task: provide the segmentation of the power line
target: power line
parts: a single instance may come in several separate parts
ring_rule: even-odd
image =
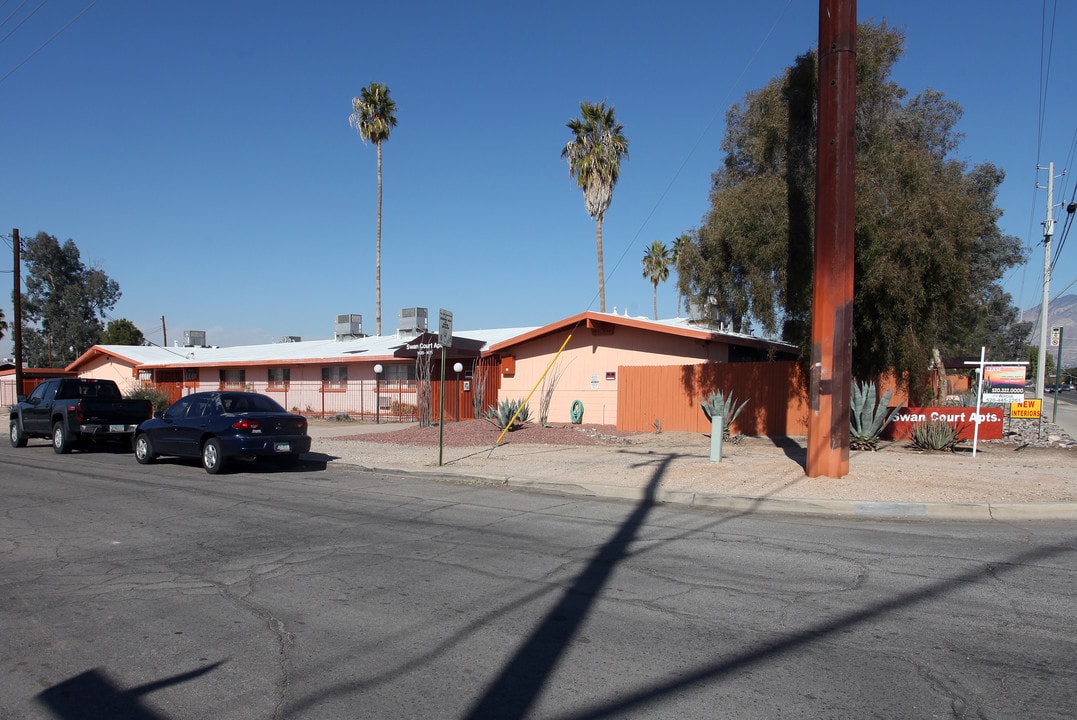
[[[33,51],[29,55],[6,74],[0,78],[0,84],[16,72],[39,52],[52,42],[56,38],[78,20],[96,4],[98,0],[91,0],[91,2],[82,10]],[[42,5],[48,1],[43,0]]]

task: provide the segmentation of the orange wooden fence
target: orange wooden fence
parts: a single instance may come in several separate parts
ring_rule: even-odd
[[[717,390],[732,396],[738,404],[746,399],[747,403],[732,428],[733,432],[753,436],[802,436],[807,434],[809,408],[808,403],[808,381],[796,362],[762,362],[758,363],[714,363],[678,366],[622,366],[618,368],[618,408],[617,429],[625,431],[654,431],[656,419],[665,431],[710,432],[710,424],[699,405]]]

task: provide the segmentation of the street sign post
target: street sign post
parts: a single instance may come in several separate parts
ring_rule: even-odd
[[[1061,383],[1062,349],[1063,335],[1063,327],[1056,326],[1051,328],[1051,335],[1050,346],[1058,348],[1056,364],[1056,376],[1053,396],[1054,394],[1052,417],[1052,423],[1057,422],[1058,397]]]
[[[453,317],[452,312],[444,309],[439,309],[439,343],[441,347],[441,360],[439,394],[439,429],[438,452],[438,466],[442,466],[443,450],[444,406],[444,394],[446,359],[446,348],[452,345],[452,331]]]

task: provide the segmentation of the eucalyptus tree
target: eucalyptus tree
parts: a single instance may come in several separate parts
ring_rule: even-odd
[[[100,269],[88,267],[82,262],[79,250],[71,238],[62,244],[53,236],[40,231],[32,238],[25,240],[22,255],[27,271],[24,277],[25,291],[22,296],[23,346],[24,365],[31,367],[49,367],[66,365],[99,341],[104,329],[102,321],[107,311],[112,310],[121,296],[119,285]]]
[[[658,283],[667,281],[669,276],[672,258],[669,249],[660,241],[656,240],[647,248],[642,261],[643,277],[649,279],[653,287],[654,319],[658,321],[657,294]]]
[[[628,158],[628,141],[623,132],[623,126],[616,121],[613,106],[606,107],[605,102],[595,103],[585,101],[580,103],[581,117],[570,120],[566,125],[574,136],[563,148],[561,155],[569,164],[569,172],[583,192],[587,212],[596,221],[596,241],[598,268],[600,311],[605,313],[605,293],[602,228],[605,214],[611,204],[613,189],[619,177],[622,159]]]
[[[864,23],[858,27],[855,231],[855,291],[853,307],[853,371],[862,380],[892,370],[909,381],[914,397],[918,397],[934,348],[945,357],[971,352],[1014,335],[1012,300],[1000,287],[1004,272],[1022,261],[1021,240],[1001,233],[996,199],[1003,172],[987,161],[971,167],[958,157],[960,106],[933,89],[912,97],[892,79],[892,69],[903,52],[904,34],[885,23]],[[679,285],[693,303],[715,305],[735,323],[746,318],[801,348],[802,359],[809,359],[813,259],[817,74],[815,51],[800,56],[788,69],[728,111],[723,164],[712,176],[710,209],[678,263]]]
[[[389,137],[393,128],[397,125],[395,102],[389,96],[389,88],[384,84],[373,82],[367,87],[362,89],[360,95],[352,99],[353,112],[349,118],[349,124],[356,129],[364,142],[373,142],[377,150],[377,217],[375,279],[376,303],[376,335],[381,336],[381,248],[382,226],[382,145]]]
[[[691,237],[686,234],[682,234],[673,241],[670,256],[671,265],[675,268],[685,251],[691,242]],[[677,317],[680,317],[682,299],[683,295],[679,281],[677,287]]]

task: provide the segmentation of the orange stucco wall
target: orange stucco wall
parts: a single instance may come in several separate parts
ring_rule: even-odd
[[[618,416],[619,369],[623,366],[723,362],[729,358],[727,344],[655,333],[627,327],[617,327],[612,334],[595,335],[587,328],[576,328],[560,357],[556,354],[569,333],[551,334],[513,347],[515,373],[503,376],[499,397],[503,400],[525,399],[533,390],[529,403],[532,420],[538,421],[543,393],[540,380],[548,368],[547,383],[555,382],[549,407],[548,422],[570,423],[572,404],[578,399],[584,406],[583,423],[616,424]]]

